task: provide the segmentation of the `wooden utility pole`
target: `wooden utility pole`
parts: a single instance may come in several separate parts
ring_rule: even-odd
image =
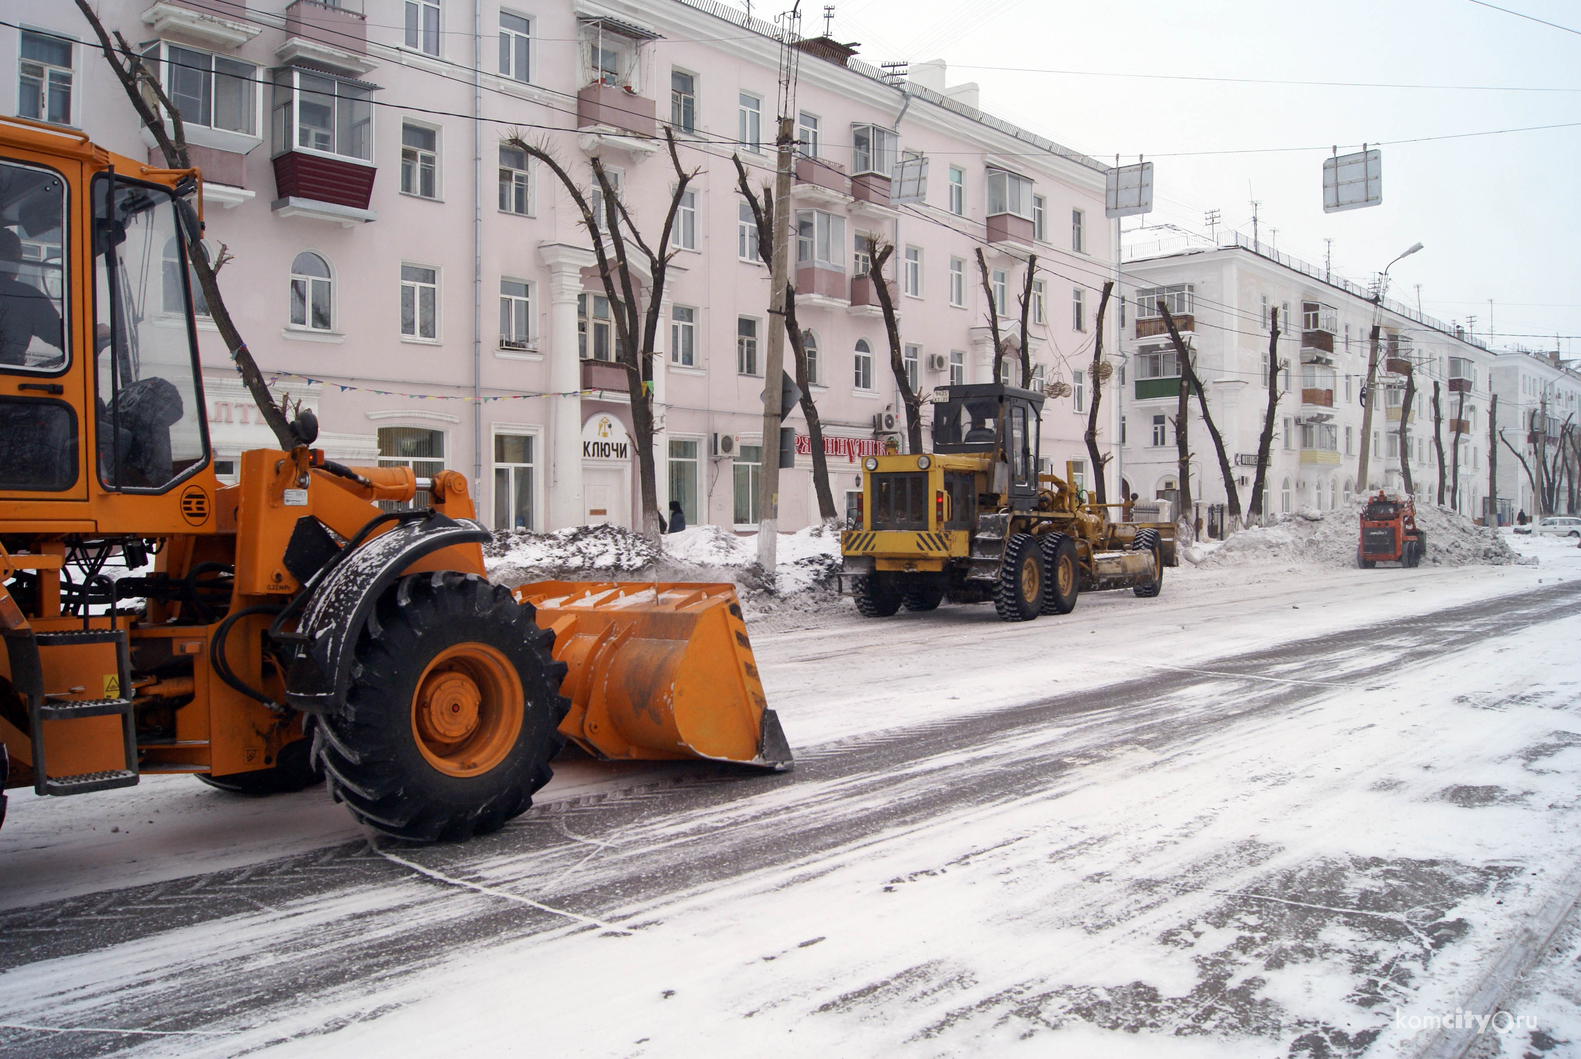
[[[1498,437],[1496,423],[1498,398],[1496,393],[1491,393],[1488,412],[1489,459],[1488,476],[1488,507],[1485,513],[1488,523],[1496,532],[1498,527],[1497,496],[1497,445]]]
[[[771,265],[771,305],[763,377],[765,381],[761,472],[758,498],[759,512],[758,561],[772,584],[777,567],[777,510],[779,495],[779,470],[785,306],[791,240],[788,235],[790,223],[789,211],[795,131],[793,117],[782,113],[778,119],[776,184],[773,207],[774,243]]]

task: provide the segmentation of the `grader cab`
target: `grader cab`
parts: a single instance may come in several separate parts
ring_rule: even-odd
[[[145,773],[189,773],[222,788],[254,795],[301,788],[323,777],[356,818],[389,835],[420,842],[490,832],[526,808],[567,738],[603,759],[698,759],[788,769],[792,757],[763,689],[731,586],[662,584],[528,585],[513,592],[486,580],[481,543],[489,539],[458,472],[418,479],[409,467],[348,468],[324,457],[312,413],[297,416],[291,449],[244,452],[235,485],[217,480],[209,445],[188,263],[200,237],[197,172],[163,170],[103,151],[76,133],[21,120],[0,120],[0,639],[0,780],[47,795],[74,795],[132,785]]]

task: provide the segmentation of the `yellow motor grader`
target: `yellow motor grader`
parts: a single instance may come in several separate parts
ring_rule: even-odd
[[[188,263],[201,235],[198,172],[163,170],[107,152],[67,129],[0,118],[0,639],[0,773],[6,788],[29,785],[40,795],[74,795],[133,785],[143,773],[192,773],[216,786],[251,795],[303,788],[323,777],[356,818],[393,837],[424,842],[490,832],[526,808],[567,738],[601,759],[702,759],[788,769],[792,755],[760,682],[739,606],[730,585],[537,583],[511,591],[486,580],[481,546],[492,534],[477,520],[464,476],[450,471],[419,479],[409,467],[346,467],[324,457],[311,412],[296,416],[292,448],[244,452],[234,485],[217,480],[209,445]]]
[[[1131,587],[1138,597],[1158,596],[1166,563],[1173,557],[1173,526],[1109,520],[1106,508],[1086,502],[1071,483],[1073,475],[1039,474],[1039,425],[1044,395],[996,383],[942,387],[934,397],[933,453],[875,456],[865,458],[859,525],[842,533],[842,585],[865,617],[889,617],[901,609],[932,611],[945,599],[960,603],[992,601],[1001,620],[1022,621],[1073,610],[1079,591]]]

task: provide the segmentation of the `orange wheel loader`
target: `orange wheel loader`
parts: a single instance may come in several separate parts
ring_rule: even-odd
[[[357,819],[388,835],[415,841],[455,839],[494,830],[524,810],[568,738],[602,759],[703,759],[785,770],[792,758],[774,712],[767,707],[739,605],[730,585],[541,583],[510,591],[486,580],[481,543],[489,539],[458,472],[418,479],[409,467],[343,467],[313,447],[318,424],[310,411],[295,418],[291,449],[244,452],[235,485],[219,482],[211,459],[187,260],[201,236],[198,171],[168,171],[109,153],[68,129],[0,118],[0,639],[0,771],[6,788],[29,785],[40,795],[76,795],[136,784],[142,773],[191,773],[218,787],[254,795],[302,788],[322,778]]]

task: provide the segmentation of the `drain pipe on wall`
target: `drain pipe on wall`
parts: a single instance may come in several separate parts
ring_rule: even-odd
[[[481,388],[482,302],[482,145],[481,94],[482,0],[474,0],[473,129],[474,135],[474,207],[473,230],[474,271],[473,282],[474,305],[473,322],[473,385],[474,469],[472,479],[473,499],[481,516],[483,507],[481,483],[483,437]]]

